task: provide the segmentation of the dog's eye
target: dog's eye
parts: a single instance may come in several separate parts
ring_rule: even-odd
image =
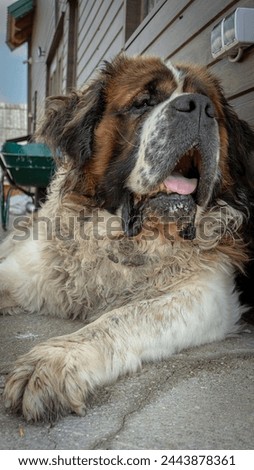
[[[136,101],[135,101],[132,106],[132,107],[136,109],[141,109],[146,108],[151,105],[150,104],[150,103],[148,98],[145,99]]]
[[[131,112],[138,113],[142,113],[146,111],[147,109],[152,107],[155,103],[153,103],[151,97],[149,96],[150,97],[139,98],[134,101],[131,106]]]

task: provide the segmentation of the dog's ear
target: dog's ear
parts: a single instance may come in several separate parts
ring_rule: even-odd
[[[224,111],[225,117],[225,124],[228,136],[228,152],[229,156],[230,170],[234,179],[238,184],[243,186],[254,194],[254,131],[246,121],[239,119],[237,115],[228,103],[225,101]]]
[[[235,182],[234,191],[236,206],[240,203],[239,209],[246,213],[247,217],[244,221],[242,235],[248,249],[249,261],[245,267],[245,273],[238,273],[236,280],[237,289],[240,293],[240,298],[242,303],[251,306],[251,309],[244,314],[242,318],[248,322],[253,323],[254,316],[254,312],[253,308],[254,304],[253,283],[254,275],[254,130],[244,121],[239,119],[232,109],[228,106],[225,113],[228,136],[229,154],[231,164],[230,169]]]
[[[94,128],[101,118],[104,110],[104,84],[102,79],[95,79],[87,88],[82,91],[74,91],[68,95],[64,96],[54,96],[47,98],[46,103],[45,117],[35,135],[37,141],[42,141],[49,145],[55,153],[59,153],[59,151],[71,158],[77,164],[83,164],[92,156],[93,148],[93,140]]]

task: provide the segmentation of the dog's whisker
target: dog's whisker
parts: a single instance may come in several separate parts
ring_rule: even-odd
[[[118,134],[125,142],[135,148],[138,148],[138,144],[135,144],[127,139],[126,138],[120,131],[118,128],[116,130]]]

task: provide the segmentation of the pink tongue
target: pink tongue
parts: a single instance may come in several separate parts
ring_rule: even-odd
[[[173,173],[172,175],[167,178],[164,182],[166,189],[178,194],[187,195],[192,193],[196,190],[198,182],[196,178],[189,179],[183,176],[182,174],[178,173]]]

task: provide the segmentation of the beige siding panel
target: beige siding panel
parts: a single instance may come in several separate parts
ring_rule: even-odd
[[[254,128],[254,90],[247,94],[232,100],[230,103],[233,107],[237,113],[240,118],[247,120]]]
[[[89,63],[88,67],[84,67],[83,71],[79,75],[77,83],[78,88],[83,86],[87,80],[89,80],[95,71],[97,67],[101,64],[103,60],[110,60],[116,56],[121,48],[120,46],[122,42],[123,34],[123,30],[122,28],[114,38],[112,42],[109,46],[107,50],[102,50],[102,48],[99,49],[100,54],[94,55]]]
[[[86,8],[79,14],[79,25],[78,42],[78,46],[82,45],[84,39],[87,33],[87,31],[89,31],[92,26],[99,9],[100,9],[103,0],[97,0],[91,1],[91,0],[86,4]],[[109,0],[106,0],[107,5]]]
[[[183,45],[189,42],[191,38],[198,35],[208,24],[214,22],[214,18],[219,16],[222,12],[226,10],[229,5],[232,5],[232,0],[215,0],[211,1],[195,0],[194,2],[190,2],[185,10],[181,14],[177,16],[172,24],[164,30],[156,30],[161,32],[159,33],[156,39],[151,40],[147,29],[143,42],[143,50],[140,52],[146,52],[162,56],[169,59],[179,49],[183,47]],[[171,7],[171,3],[167,2],[164,7]],[[163,15],[163,7],[158,13],[158,15]],[[141,38],[138,37],[136,41],[141,42]]]
[[[94,38],[89,45],[82,56],[79,60],[77,71],[78,80],[77,82],[79,86],[90,77],[94,70],[101,61],[103,59],[110,59],[121,50],[123,44],[124,4],[122,1],[114,1],[110,9],[108,10],[101,27]],[[82,45],[82,53],[84,47]]]
[[[170,0],[163,4],[161,8],[157,11],[155,15],[151,17],[150,21],[146,24],[146,18],[144,21],[127,42],[125,46],[125,50],[129,55],[133,54],[142,53],[146,51],[150,53],[151,44],[155,41],[157,37],[161,35],[164,30],[169,28],[173,25],[174,21],[178,21],[179,16],[184,9],[186,9],[191,2],[190,0]],[[158,55],[163,55],[161,51]]]
[[[234,63],[230,62],[226,59],[223,60],[217,63],[211,68],[212,72],[220,78],[223,87],[225,91],[227,97],[234,97],[243,93],[247,90],[253,88],[254,82],[254,52],[252,49],[252,53],[246,54],[243,61]]]
[[[213,25],[209,25],[206,29],[201,32],[198,36],[193,38],[180,49],[177,50],[174,54],[170,54],[170,60],[174,63],[188,62],[192,62],[203,65],[207,65],[213,61],[213,58],[211,54],[211,47],[210,42],[211,32]]]
[[[99,0],[79,0],[79,21],[81,25],[82,23],[82,22],[86,21],[90,13],[90,11],[93,7],[94,3],[98,1]]]
[[[100,30],[104,19],[108,12],[114,0],[98,0],[94,2],[94,5],[90,12],[90,21],[88,21],[89,17],[87,17],[85,23],[80,25],[79,33],[78,44],[79,49],[82,50],[82,55],[84,54],[87,48],[90,44],[92,39],[96,38],[96,37]]]

